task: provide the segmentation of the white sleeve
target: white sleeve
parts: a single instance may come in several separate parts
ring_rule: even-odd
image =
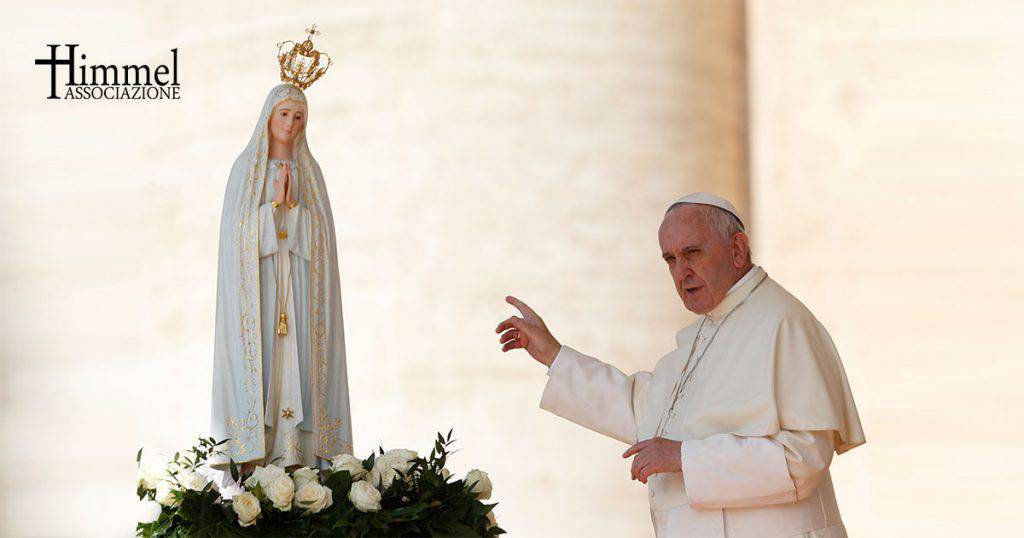
[[[792,431],[784,430],[770,437],[744,437],[731,434],[718,434],[699,440],[683,441],[681,449],[681,462],[686,493],[692,508],[731,508],[761,506],[802,500],[812,493],[826,473],[834,452],[834,431]]]
[[[277,244],[275,215],[275,211],[271,203],[268,202],[261,205],[258,210],[259,230],[259,243],[260,257],[270,256],[278,251]]]
[[[300,201],[297,206],[288,210],[288,214],[286,218],[286,228],[288,235],[287,244],[290,251],[308,261],[310,258],[310,217],[308,208]]]
[[[635,410],[652,377],[651,372],[640,372],[627,376],[615,367],[583,354],[567,346],[562,346],[547,372],[549,377],[540,404],[541,408],[589,429],[629,444],[637,442],[637,427]]]

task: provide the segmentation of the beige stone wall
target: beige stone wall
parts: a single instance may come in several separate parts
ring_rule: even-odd
[[[768,271],[807,304],[828,327],[842,355],[860,409],[869,444],[834,461],[837,496],[852,536],[983,536],[1019,527],[1019,489],[1024,470],[1019,457],[1024,428],[1018,415],[1024,401],[1020,391],[1022,347],[1017,338],[1024,315],[1023,256],[1020,237],[1024,191],[1020,146],[1024,129],[1021,65],[1024,61],[1024,15],[1018,2],[751,2],[749,5],[752,177],[754,252]]]
[[[642,485],[630,483],[622,446],[538,410],[545,372],[523,354],[501,355],[492,328],[511,313],[502,298],[513,292],[537,307],[561,340],[631,371],[650,366],[673,345],[672,333],[687,320],[659,258],[655,232],[666,202],[692,189],[716,190],[746,206],[743,12],[738,3],[501,2],[262,2],[231,10],[209,2],[22,4],[2,58],[3,183],[3,451],[2,534],[127,535],[133,531],[134,454],[140,445],[171,452],[207,432],[218,221],[228,169],[246,141],[267,91],[275,82],[274,45],[316,21],[325,32],[319,42],[338,62],[310,91],[309,143],[325,173],[336,217],[357,452],[381,445],[426,448],[435,430],[455,427],[461,450],[451,462],[456,473],[478,466],[492,474],[500,522],[517,536],[637,536],[651,531]],[[31,63],[46,53],[45,43],[77,42],[95,62],[162,63],[179,47],[183,99],[178,102],[47,102],[48,71]]]

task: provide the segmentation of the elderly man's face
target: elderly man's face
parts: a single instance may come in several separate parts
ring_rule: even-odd
[[[708,207],[700,205],[683,205],[674,208],[666,215],[659,230],[659,240],[663,258],[667,263],[678,293],[687,309],[698,314],[706,314],[722,301],[731,287],[741,275],[740,271],[746,268],[746,236],[741,233],[736,234],[727,243],[709,226],[707,215]]]

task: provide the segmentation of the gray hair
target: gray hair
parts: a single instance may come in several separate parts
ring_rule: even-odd
[[[737,217],[728,211],[719,207],[705,204],[700,204],[689,202],[677,202],[668,208],[666,214],[673,209],[679,206],[686,205],[699,205],[707,208],[707,220],[709,227],[717,233],[721,238],[723,242],[727,243],[736,232],[745,232],[745,229]]]

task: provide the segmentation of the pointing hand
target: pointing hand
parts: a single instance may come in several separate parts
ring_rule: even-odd
[[[530,307],[518,299],[512,296],[507,296],[505,301],[518,309],[522,316],[513,316],[500,323],[495,332],[501,334],[499,342],[503,344],[502,352],[520,348],[525,349],[535,360],[549,367],[559,352],[561,345],[553,336],[537,313]]]

